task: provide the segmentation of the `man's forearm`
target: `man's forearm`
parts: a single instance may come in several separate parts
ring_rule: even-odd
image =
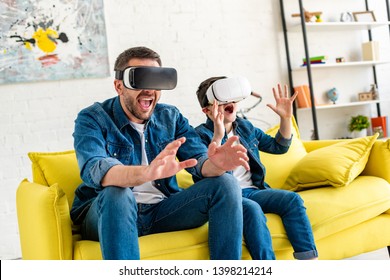
[[[202,175],[205,177],[210,177],[219,176],[225,173],[226,171],[221,169],[217,167],[208,159],[204,162],[204,163],[202,167]]]
[[[101,181],[101,185],[104,187],[108,186],[129,187],[137,186],[149,181],[151,181],[146,175],[146,170],[147,166],[133,166],[119,165],[115,165],[109,169]]]

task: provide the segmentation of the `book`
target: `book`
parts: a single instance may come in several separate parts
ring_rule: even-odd
[[[298,108],[307,108],[312,106],[312,104],[310,94],[310,90],[308,85],[302,85],[294,87],[294,91],[299,93],[296,99],[297,101]]]
[[[317,56],[311,57],[309,58],[310,62],[317,61],[325,62],[327,60],[327,56],[323,56],[325,55],[321,56]],[[307,61],[305,56],[303,59],[304,64]]]
[[[371,118],[371,123],[372,131],[375,133],[377,129],[378,128],[380,127],[381,128],[383,133],[383,137],[387,137],[388,133],[387,135],[388,130],[387,123],[387,116],[383,116],[379,117],[375,117]]]

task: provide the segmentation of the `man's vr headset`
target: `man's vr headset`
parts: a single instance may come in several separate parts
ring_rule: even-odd
[[[115,71],[115,79],[122,80],[125,87],[129,89],[141,90],[142,89],[165,90],[170,90],[175,88],[177,84],[177,72],[174,68],[160,67],[156,67],[141,66],[137,67],[128,67],[121,71]]]
[[[214,100],[218,100],[217,101],[219,105],[224,104],[235,102],[239,102],[247,97],[251,94],[251,87],[249,81],[244,77],[232,77],[230,78],[226,78],[215,81],[211,86],[207,89],[206,94],[209,104],[213,104]]]

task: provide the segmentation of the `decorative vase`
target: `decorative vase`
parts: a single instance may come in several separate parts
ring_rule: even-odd
[[[367,136],[367,129],[363,129],[359,131],[356,130],[352,132],[352,138],[359,138]]]

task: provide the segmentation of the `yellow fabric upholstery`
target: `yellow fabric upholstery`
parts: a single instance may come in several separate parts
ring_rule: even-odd
[[[75,186],[78,186],[82,181],[79,174],[79,170],[75,153],[74,151],[66,151],[62,152],[46,153],[33,152],[27,153],[32,162],[33,176],[34,182],[45,185],[50,185],[58,183],[59,187],[64,191],[68,199],[69,205],[72,205],[74,197]]]
[[[50,186],[46,186],[35,183],[31,183],[24,179],[19,186],[16,197],[19,226],[19,230],[21,242],[22,254],[24,259],[72,259],[73,254],[72,241],[71,221],[69,214],[69,208],[67,199],[62,189],[56,184]]]
[[[263,163],[272,162],[272,164],[267,165],[265,181],[267,182],[267,184],[273,188],[281,188],[285,182],[290,173],[292,169],[307,153],[300,138],[299,130],[296,123],[294,119],[292,119],[292,131],[293,137],[291,145],[289,151],[282,156],[270,154],[266,153],[260,152],[260,158]],[[279,125],[277,125],[265,132],[274,137],[279,129]]]
[[[307,154],[295,165],[282,188],[294,191],[302,190],[307,188],[320,187],[329,185],[335,187],[342,187],[351,183],[364,169],[369,157],[371,149],[379,134],[375,135],[351,140],[352,141],[342,142],[319,149]]]
[[[368,161],[363,172],[347,185],[340,188],[325,186],[299,191],[300,195],[304,201],[314,234],[320,259],[341,259],[381,248],[390,245],[390,141],[376,140],[369,154]],[[23,259],[84,259],[97,260],[102,259],[99,242],[83,240],[78,232],[73,232],[69,212],[69,206],[73,202],[74,192],[81,181],[74,151],[48,153],[30,153],[34,183],[24,179],[17,189],[17,211]],[[208,227],[206,223],[201,227],[188,230],[156,234],[140,237],[139,241],[142,259],[208,259]],[[301,159],[321,148],[330,147],[334,144],[352,142],[347,140],[301,141],[294,122],[294,132],[293,144],[287,154],[275,156],[261,154],[261,159],[267,169],[267,181],[273,188],[281,188],[290,173]],[[293,251],[280,217],[274,214],[266,214],[275,253],[277,259],[293,259]],[[187,172],[182,171],[177,174],[177,179],[181,187],[189,187],[192,183],[192,178]],[[243,259],[251,259],[243,242]],[[268,132],[276,133],[278,126]]]

